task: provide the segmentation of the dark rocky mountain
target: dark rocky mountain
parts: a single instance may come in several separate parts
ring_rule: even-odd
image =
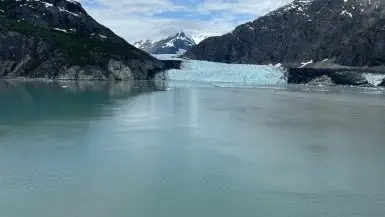
[[[235,28],[232,32],[222,36],[209,38],[187,51],[184,56],[188,58],[229,63],[272,64],[281,63],[286,66],[297,67],[303,67],[312,62],[321,62],[327,59],[336,64],[348,66],[380,66],[385,64],[385,1],[379,0],[295,0],[295,1],[251,22],[246,23]]]
[[[1,0],[0,5],[0,78],[30,77],[35,78],[66,79],[105,79],[109,80],[134,79],[145,79],[151,76],[156,72],[169,68],[169,63],[161,61],[129,44],[110,30],[97,22],[82,8],[81,4],[73,0]]]
[[[180,32],[174,35],[158,41],[153,41],[147,40],[143,41],[139,41],[134,44],[137,48],[141,49],[149,53],[156,54],[181,54],[183,53],[191,47],[195,45],[195,42],[191,37],[187,36],[184,32]]]

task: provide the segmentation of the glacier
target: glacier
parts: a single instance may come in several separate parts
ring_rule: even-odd
[[[161,79],[173,81],[191,81],[198,82],[221,83],[230,83],[252,85],[268,85],[285,84],[286,82],[285,70],[278,65],[277,66],[267,65],[230,64],[218,63],[205,61],[191,60],[183,60],[182,66],[182,70],[169,70],[156,76],[156,79]],[[170,58],[170,56],[165,56],[159,57],[157,58],[164,59]],[[176,60],[179,58],[174,56]]]
[[[243,85],[241,86],[250,85],[252,86],[257,85],[277,85],[288,84],[287,76],[288,74],[287,70],[279,63],[275,65],[263,65],[241,64],[231,64],[205,61],[193,60],[188,60],[181,58],[175,54],[164,54],[160,55],[153,55],[157,58],[163,60],[182,60],[182,66],[180,70],[176,69],[170,70],[160,73],[155,76],[155,80],[182,81],[203,82],[221,86],[234,86]],[[377,87],[385,80],[385,74],[371,73],[363,73],[362,78],[366,80],[368,84]],[[314,61],[308,61],[302,65],[308,65]]]

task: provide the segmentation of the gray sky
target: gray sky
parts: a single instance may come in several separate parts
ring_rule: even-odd
[[[291,2],[291,0],[79,0],[90,15],[94,17],[99,22],[108,27],[131,43],[143,39],[158,39],[173,34],[178,31],[185,31],[190,34],[195,34],[199,33],[208,34],[222,34],[230,31],[236,26],[245,22],[253,20],[286,3]]]

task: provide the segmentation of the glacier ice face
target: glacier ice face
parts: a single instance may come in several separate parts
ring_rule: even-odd
[[[221,83],[231,83],[253,85],[269,85],[282,84],[286,83],[285,75],[285,71],[280,67],[260,65],[234,64],[217,63],[204,61],[188,60],[184,60],[182,66],[182,70],[170,70],[161,75],[158,79],[164,79],[174,81],[194,81],[198,82]]]

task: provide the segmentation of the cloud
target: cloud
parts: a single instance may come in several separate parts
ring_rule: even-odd
[[[145,39],[158,39],[175,33],[182,30],[192,34],[202,33],[207,34],[223,34],[230,31],[236,26],[245,22],[253,20],[286,3],[292,0],[145,0],[79,0],[90,15],[94,17],[99,22],[108,27],[131,43],[138,40]]]

